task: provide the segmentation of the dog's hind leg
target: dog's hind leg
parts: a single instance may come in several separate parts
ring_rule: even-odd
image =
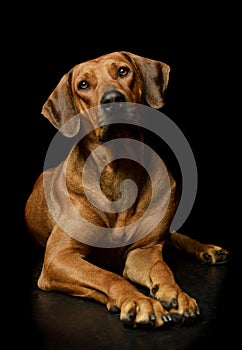
[[[196,257],[200,261],[204,263],[215,264],[219,264],[227,262],[229,252],[227,250],[215,245],[211,244],[206,244],[202,243],[183,234],[177,232],[173,232],[170,236],[170,240],[175,247],[181,250],[185,250],[188,253]]]

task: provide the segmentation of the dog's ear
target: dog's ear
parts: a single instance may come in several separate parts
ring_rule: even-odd
[[[78,116],[78,112],[76,111],[74,102],[72,97],[71,88],[72,70],[65,74],[62,78],[45,103],[42,108],[41,114],[47,118],[55,127],[61,131],[64,136],[70,137],[74,136],[79,131],[80,125],[80,121]]]
[[[167,64],[160,61],[150,59],[146,58],[133,54],[129,52],[122,52],[134,65],[138,71],[143,81],[146,101],[148,104],[150,106],[157,109],[161,108],[164,104],[164,97],[168,84],[170,68]]]

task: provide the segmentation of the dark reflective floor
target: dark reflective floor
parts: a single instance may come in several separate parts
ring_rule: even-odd
[[[231,262],[224,265],[210,266],[201,264],[184,254],[169,248],[165,252],[165,257],[175,275],[177,281],[181,287],[198,301],[201,311],[201,317],[192,324],[186,324],[153,330],[141,329],[130,329],[123,326],[119,319],[119,315],[109,313],[103,305],[90,301],[57,293],[43,292],[37,288],[36,283],[41,266],[42,253],[37,249],[34,254],[33,269],[33,279],[29,297],[30,302],[29,323],[26,333],[26,339],[32,349],[57,350],[68,349],[72,350],[119,349],[158,349],[169,350],[210,348],[209,346],[220,346],[227,337],[225,324],[232,321],[225,318],[227,314],[225,301],[227,297],[228,285],[230,281],[229,274]],[[141,290],[146,293],[145,289]]]

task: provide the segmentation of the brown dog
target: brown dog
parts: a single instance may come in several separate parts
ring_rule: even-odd
[[[109,311],[120,312],[120,319],[126,324],[134,327],[145,324],[149,324],[156,328],[170,321],[180,322],[188,318],[195,318],[200,312],[195,299],[186,294],[177,284],[171,271],[162,258],[162,249],[168,238],[178,248],[196,256],[201,261],[213,264],[225,262],[229,252],[215,245],[203,244],[177,232],[170,234],[169,229],[177,207],[176,190],[175,182],[169,172],[170,188],[170,196],[161,188],[166,175],[160,174],[154,177],[155,184],[166,201],[165,213],[155,227],[149,229],[154,213],[162,209],[157,205],[153,205],[151,214],[146,223],[147,231],[145,235],[139,236],[139,224],[124,240],[121,236],[126,234],[125,227],[132,225],[141,218],[150,203],[151,193],[151,181],[143,167],[130,159],[121,158],[114,161],[104,143],[112,139],[122,138],[125,147],[131,158],[132,148],[129,140],[143,140],[142,128],[130,128],[123,124],[105,125],[105,121],[112,119],[120,106],[124,104],[129,109],[131,104],[141,104],[157,109],[162,108],[164,95],[167,87],[170,68],[167,64],[125,52],[114,52],[77,65],[67,73],[63,77],[44,105],[41,113],[55,126],[68,136],[75,135],[78,124],[82,128],[87,120],[94,128],[73,146],[66,160],[57,167],[45,171],[38,179],[26,204],[25,215],[28,229],[39,243],[46,246],[44,261],[38,284],[39,288],[46,291],[58,291],[77,296],[93,299],[106,305]],[[98,191],[91,186],[96,180],[97,173],[100,174],[100,189],[109,201],[117,202],[120,198],[120,184],[128,178],[134,181],[137,187],[137,196],[134,203],[129,207],[119,211],[104,211],[90,202],[87,192],[96,204],[101,205]],[[99,234],[98,230],[89,233],[91,227],[113,230],[119,228],[119,243],[113,246],[108,244],[109,240],[100,246],[100,238],[94,239]],[[104,167],[97,155],[93,157],[85,187],[83,181],[84,165],[90,154],[102,146],[102,157],[106,162]],[[141,293],[132,282],[147,287],[150,291],[150,297]],[[73,219],[73,207],[85,220]],[[129,115],[131,119],[136,114],[131,111]],[[79,119],[73,119],[76,114]],[[102,234],[101,241],[106,235]]]

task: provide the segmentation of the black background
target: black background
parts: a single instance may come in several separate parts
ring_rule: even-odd
[[[189,15],[186,8],[177,21],[172,11],[167,19],[165,11],[156,16],[156,9],[152,8],[152,13],[142,18],[136,14],[131,17],[127,8],[119,9],[115,16],[103,14],[97,25],[90,13],[91,9],[78,15],[75,11],[62,9],[62,15],[55,16],[55,24],[45,8],[42,17],[36,8],[28,18],[16,23],[12,23],[14,30],[8,32],[7,47],[5,51],[6,67],[2,67],[6,82],[3,88],[8,92],[4,98],[5,114],[4,118],[8,126],[3,132],[9,141],[5,145],[7,165],[3,174],[7,185],[3,187],[7,194],[6,205],[6,214],[3,218],[7,241],[5,255],[11,249],[10,257],[4,260],[6,268],[5,293],[11,296],[7,313],[7,328],[14,327],[21,338],[24,315],[28,316],[32,309],[28,302],[32,268],[32,245],[24,224],[24,206],[38,175],[43,169],[43,163],[48,146],[56,131],[52,125],[40,114],[42,106],[63,75],[77,63],[114,51],[129,51],[142,56],[166,62],[171,68],[170,78],[165,105],[163,112],[177,124],[184,134],[192,149],[196,160],[198,172],[198,192],[192,211],[180,231],[200,240],[217,244],[229,249],[232,253],[231,272],[224,290],[226,303],[221,315],[224,322],[218,323],[225,328],[234,313],[233,298],[237,298],[236,288],[236,281],[233,277],[237,262],[239,235],[234,225],[238,220],[234,195],[238,192],[237,165],[238,161],[236,145],[233,85],[232,77],[236,69],[236,44],[233,26],[229,31],[224,20],[226,11],[220,15],[204,8],[198,17],[198,10]],[[66,22],[66,17],[71,18],[70,24]]]

